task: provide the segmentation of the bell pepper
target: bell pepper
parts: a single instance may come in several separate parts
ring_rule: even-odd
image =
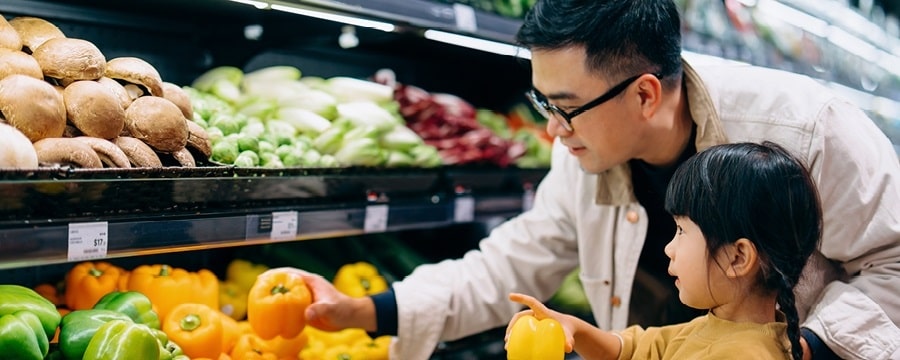
[[[357,347],[341,344],[326,349],[323,353],[322,359],[355,360],[367,360],[365,352],[361,347]]]
[[[311,302],[311,293],[302,278],[298,275],[286,270],[281,271],[271,271],[259,276],[250,291],[248,297],[248,320],[257,335],[264,339],[271,339],[278,335],[286,338],[293,338],[299,335],[306,326],[305,311]]]
[[[201,269],[197,271],[189,274],[193,279],[194,283],[193,292],[194,295],[192,299],[191,303],[197,303],[206,305],[211,308],[217,310],[220,308],[219,303],[219,281],[215,274],[206,269]]]
[[[164,318],[163,325],[163,330],[168,336],[170,341],[173,341],[180,346],[186,355],[192,358],[197,357],[205,357],[214,358],[223,352],[223,332],[220,315],[217,311],[203,304],[188,304],[179,305],[173,308],[169,315]]]
[[[133,323],[129,320],[111,320],[100,327],[90,341],[84,354],[83,360],[158,360],[160,356],[159,342],[150,328],[145,325]]]
[[[160,329],[160,321],[158,316],[153,309],[150,299],[142,293],[135,291],[119,292],[121,291],[114,291],[104,296],[94,305],[94,309],[112,310],[123,314],[129,317],[133,322],[146,325],[153,329]]]
[[[159,347],[160,355],[159,360],[191,360],[184,353],[180,346],[174,342],[169,340],[167,335],[164,331],[156,329],[152,329],[152,332],[157,340]]]
[[[129,322],[134,322],[126,315],[112,310],[93,309],[89,310],[78,310],[70,312],[63,317],[60,325],[59,346],[63,354],[67,359],[76,360],[82,359],[89,343],[101,326],[112,320],[125,320]]]
[[[308,337],[303,331],[299,335],[294,338],[285,338],[278,336],[269,340],[262,340],[268,350],[275,354],[278,359],[295,359],[308,342]]]
[[[507,360],[561,360],[565,358],[565,335],[560,323],[554,319],[548,318],[540,320],[530,315],[525,315],[516,320],[509,334],[507,345]]]
[[[67,307],[73,310],[91,309],[100,298],[108,293],[117,290],[120,273],[121,269],[107,262],[88,262],[80,263],[73,267],[66,275],[66,291],[65,295]]]
[[[117,283],[117,290],[121,292],[129,291],[128,287],[128,283],[130,275],[130,271],[129,271],[122,269],[120,273],[118,282]]]
[[[236,320],[241,320],[246,317],[247,307],[247,301],[248,289],[241,288],[237,283],[229,281],[225,281],[219,283],[219,297],[220,311],[223,313]]]
[[[37,316],[40,321],[44,334],[45,339],[52,338],[60,322],[61,316],[54,304],[31,289],[23,286],[10,284],[0,284],[0,316],[11,314],[24,310]],[[46,355],[46,349],[43,354]]]
[[[241,259],[233,259],[228,265],[226,269],[226,281],[236,283],[241,288],[248,292],[256,281],[257,276],[270,269],[266,265],[260,264],[255,264],[249,261]]]
[[[195,282],[188,272],[183,269],[170,267],[169,265],[142,265],[133,269],[129,277],[129,290],[141,292],[148,297],[153,305],[155,305],[158,316],[162,321],[171,310],[178,305],[192,302]]]
[[[38,316],[33,313],[26,310],[22,310],[0,316],[0,353],[5,358],[28,360],[41,360],[48,354],[49,348],[49,341]]]
[[[389,350],[392,340],[392,336],[380,336],[373,339],[358,343],[354,345],[362,348],[367,360],[389,360]]]
[[[347,295],[353,297],[362,297],[379,293],[387,290],[387,284],[384,278],[380,275],[378,271],[372,264],[363,261],[354,263],[342,265],[337,272],[333,281],[334,285],[338,290]]]
[[[279,357],[269,348],[269,344],[255,334],[246,334],[241,335],[230,354],[232,360],[275,360]],[[296,358],[297,354],[294,355]]]
[[[34,291],[43,297],[47,299],[55,305],[65,305],[64,301],[60,299],[58,290],[54,285],[47,283],[43,283],[34,287]]]
[[[222,324],[223,344],[222,352],[226,353],[230,353],[230,352],[239,339],[241,332],[240,326],[237,321],[226,315],[218,312]]]

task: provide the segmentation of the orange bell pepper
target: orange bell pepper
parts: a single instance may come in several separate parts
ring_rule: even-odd
[[[141,265],[132,270],[129,276],[128,285],[128,290],[141,292],[149,298],[154,306],[160,319],[164,321],[168,313],[177,305],[194,302],[195,296],[195,281],[188,271],[178,268],[174,268],[168,265]]]
[[[285,270],[268,272],[258,277],[248,296],[248,320],[257,335],[264,339],[271,339],[278,335],[284,338],[293,338],[299,335],[306,326],[305,311],[311,302],[311,294],[302,278],[296,274]]]
[[[277,355],[273,353],[266,342],[258,336],[254,334],[246,334],[241,335],[231,352],[231,356],[232,360],[276,360],[278,359]]]
[[[187,356],[192,358],[199,357],[217,358],[223,351],[223,330],[221,322],[222,315],[215,310],[203,304],[192,304],[188,303],[175,306],[164,320],[162,330],[168,335],[169,339],[179,345]]]
[[[55,305],[59,306],[62,305],[66,305],[64,299],[60,299],[59,292],[56,286],[48,283],[41,283],[43,284],[36,285],[33,290],[40,295],[48,300]]]
[[[117,286],[117,290],[123,292],[128,291],[128,283],[130,275],[130,271],[124,270],[122,270],[120,274],[119,279]]]
[[[241,334],[241,330],[240,326],[236,320],[224,314],[219,312],[221,322],[223,331],[223,346],[222,353],[230,353],[232,349],[239,339]]]
[[[196,303],[204,304],[215,310],[220,309],[219,304],[219,281],[215,274],[206,269],[201,269],[196,272],[190,273],[191,277],[193,278],[194,284],[193,292],[195,296],[191,302]]]
[[[107,262],[82,262],[73,267],[66,275],[66,304],[69,309],[78,310],[91,309],[96,302],[103,296],[117,289],[118,279],[121,269]]]

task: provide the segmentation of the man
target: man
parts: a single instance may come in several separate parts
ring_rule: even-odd
[[[683,321],[697,313],[678,307],[663,248],[675,233],[672,218],[661,208],[665,187],[674,169],[686,158],[716,143],[772,140],[806,161],[818,186],[823,203],[825,226],[821,249],[807,267],[798,294],[804,358],[824,359],[836,356],[853,359],[900,358],[900,296],[900,163],[889,141],[862,111],[807,77],[735,63],[714,62],[690,64],[681,60],[680,20],[675,5],[670,0],[542,0],[528,13],[517,39],[532,52],[533,89],[527,96],[548,119],[547,131],[557,138],[551,169],[538,188],[533,209],[496,228],[479,246],[461,259],[423,266],[384,294],[356,300],[339,295],[324,279],[307,276],[316,297],[307,314],[312,325],[328,329],[352,327],[399,335],[391,353],[398,359],[426,359],[439,341],[455,339],[505,324],[520,307],[506,299],[509,292],[522,292],[546,300],[573,268],[578,267],[598,327],[615,331],[639,320],[650,326]],[[668,294],[649,298],[645,293]]]

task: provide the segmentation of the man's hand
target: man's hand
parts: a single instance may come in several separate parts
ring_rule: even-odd
[[[305,313],[307,324],[319,329],[327,331],[337,331],[349,328],[362,328],[369,332],[377,330],[374,305],[370,297],[353,298],[340,292],[328,281],[319,275],[294,268],[276,268],[268,271],[288,271],[293,272],[301,276],[312,294],[312,302],[307,308]]]

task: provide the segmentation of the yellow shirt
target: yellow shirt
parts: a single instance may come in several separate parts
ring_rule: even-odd
[[[638,326],[632,326],[621,332],[624,343],[619,359],[648,360],[677,359],[751,359],[755,360],[776,359],[791,359],[790,344],[786,334],[786,322],[774,322],[765,324],[749,323],[739,323],[720,319],[710,313],[686,323],[660,327],[651,327],[644,329]]]

